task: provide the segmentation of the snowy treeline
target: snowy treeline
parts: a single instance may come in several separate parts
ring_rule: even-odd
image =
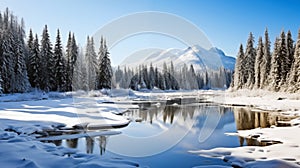
[[[105,39],[101,38],[101,43],[98,55],[95,53],[93,38],[88,38],[84,55],[83,49],[79,48],[76,42],[74,34],[69,33],[68,39],[65,52],[63,49],[59,28],[57,31],[56,40],[54,46],[52,45],[48,31],[47,24],[44,28],[40,42],[37,34],[34,35],[30,29],[27,44],[25,41],[25,37],[24,24],[23,20],[19,24],[17,17],[12,14],[7,8],[6,11],[2,14],[0,11],[0,93],[6,93],[25,92],[33,88],[45,91],[68,91],[80,89],[90,90],[94,89],[111,88],[111,83],[112,71],[108,52]]]
[[[265,32],[264,40],[260,36],[256,48],[254,48],[254,38],[251,32],[247,42],[246,50],[245,53],[243,47],[244,46],[240,45],[239,52],[237,56],[233,82],[232,81],[231,87],[234,89],[240,89],[244,88],[253,89],[268,89],[274,91],[282,91],[295,92],[300,90],[300,29],[298,35],[298,39],[295,45],[290,31],[286,34],[283,30],[278,38],[275,40],[273,52],[270,51],[270,42],[268,32],[267,28]]]
[[[196,72],[192,64],[188,67],[185,63],[181,68],[174,69],[173,62],[170,62],[170,66],[164,63],[162,68],[154,67],[151,63],[148,67],[145,65],[141,65],[134,69],[124,67],[123,69],[119,67],[116,70],[114,74],[113,86],[117,88],[130,88],[134,90],[147,89],[153,89],[154,87],[158,88],[162,90],[174,90],[185,89],[189,90],[194,89],[200,89],[223,88],[227,88],[230,84],[231,80],[232,72],[221,67],[217,70],[207,70]]]
[[[25,61],[27,54],[27,50],[24,38],[25,37],[24,24],[23,20],[19,24],[17,18],[12,14],[11,14],[8,9],[4,13],[0,13],[0,92],[23,92],[27,90],[30,86],[27,75],[26,64],[25,66]]]

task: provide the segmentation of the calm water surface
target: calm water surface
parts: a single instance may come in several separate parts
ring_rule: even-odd
[[[235,132],[239,129],[249,129],[257,127],[267,127],[271,124],[268,113],[252,113],[248,109],[236,108],[237,109],[227,108],[214,104],[199,103],[195,104],[188,104],[183,106],[175,105],[162,106],[156,103],[139,103],[139,109],[133,109],[123,115],[134,120],[126,127],[112,130],[122,131],[122,134],[109,136],[91,137],[58,141],[52,142],[58,145],[74,148],[86,153],[91,153],[99,155],[99,159],[104,158],[120,158],[137,162],[140,166],[153,167],[190,167],[202,165],[230,165],[220,159],[208,158],[203,157],[187,152],[192,150],[209,149],[220,147],[236,147],[246,145],[264,145],[252,140],[240,138],[235,136],[228,136],[224,133],[231,132]],[[148,156],[146,155],[158,149],[164,149],[157,154]],[[173,142],[174,146],[166,147],[167,142]],[[183,137],[177,141],[175,137]]]

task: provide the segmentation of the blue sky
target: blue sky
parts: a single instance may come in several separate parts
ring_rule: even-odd
[[[265,28],[268,27],[272,42],[282,29],[292,31],[294,39],[296,39],[297,32],[300,26],[300,0],[185,0],[114,0],[91,0],[87,1],[79,0],[28,0],[24,1],[18,0],[0,0],[0,10],[2,11],[7,7],[14,12],[14,14],[25,19],[26,31],[32,28],[34,32],[40,35],[45,24],[47,24],[50,30],[52,41],[54,41],[56,29],[60,28],[64,43],[66,40],[67,34],[70,30],[75,33],[78,42],[83,46],[87,35],[92,35],[100,28],[111,21],[116,19],[122,16],[138,12],[149,11],[159,11],[174,14],[186,19],[196,25],[199,29],[203,31],[212,44],[217,47],[222,49],[226,54],[235,56],[240,43],[245,44],[250,31],[253,32],[257,40],[259,35],[263,35]],[[113,62],[118,63],[117,59],[119,60],[121,52],[111,52]],[[134,46],[134,38],[128,41]],[[181,47],[174,42],[175,47]],[[162,47],[170,47],[171,44]],[[113,56],[114,53],[119,56]]]

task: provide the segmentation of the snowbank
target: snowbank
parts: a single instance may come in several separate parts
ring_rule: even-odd
[[[1,155],[0,159],[1,167],[10,168],[20,167],[29,168],[36,168],[41,167],[45,168],[60,167],[109,167],[138,167],[137,163],[120,159],[109,159],[103,158],[100,160],[98,155],[91,155],[80,153],[73,149],[61,147],[58,147],[53,144],[49,143],[43,143],[38,141],[30,140],[25,136],[21,136],[16,133],[8,132],[4,131],[0,131],[0,155]]]
[[[259,142],[268,141],[277,141],[282,143],[264,147],[252,146],[247,146],[235,148],[218,148],[207,150],[189,151],[202,156],[220,158],[229,163],[234,167],[300,167],[300,157],[299,153],[300,141],[300,136],[297,134],[300,130],[299,123],[300,125],[300,95],[296,93],[294,94],[275,92],[277,93],[261,90],[240,90],[235,92],[227,91],[202,91],[201,94],[212,93],[213,96],[207,96],[211,101],[230,106],[246,106],[259,111],[278,111],[282,116],[298,118],[286,122],[292,126],[290,127],[277,127],[273,126],[270,128],[258,128],[250,130],[239,130],[238,133],[228,133],[229,136],[240,136],[246,138],[251,138],[255,137]]]
[[[47,137],[49,131],[63,131],[66,127],[71,128],[80,125],[85,125],[81,128],[93,129],[108,128],[126,126],[131,121],[122,116],[116,115],[119,108],[114,104],[104,103],[110,99],[101,92],[94,91],[87,93],[82,91],[78,92],[63,93],[53,92],[48,93],[36,92],[20,94],[1,95],[0,100],[0,157],[1,167],[9,168],[22,167],[34,168],[37,167],[81,167],[139,167],[137,163],[121,159],[107,158],[103,158],[99,159],[100,156],[80,153],[76,150],[62,147],[58,147],[53,144],[43,143],[37,140],[55,140],[69,138],[74,138],[90,136],[111,135],[121,134],[117,131],[100,131],[67,135],[63,135]],[[129,106],[121,105],[121,110],[125,110]]]
[[[243,89],[245,90],[240,90],[232,92],[233,91],[214,91],[212,92],[216,95],[210,99],[214,100],[212,101],[228,105],[238,105],[251,106],[262,110],[273,111],[295,111],[300,110],[300,95],[299,93],[289,94],[291,93],[278,92],[274,92],[262,90],[251,90]]]

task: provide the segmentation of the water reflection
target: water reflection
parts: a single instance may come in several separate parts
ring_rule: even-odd
[[[89,153],[99,154],[103,157],[123,158],[136,161],[137,162],[150,167],[192,167],[196,165],[206,165],[209,159],[210,164],[227,165],[220,160],[203,158],[189,153],[187,151],[198,149],[210,149],[218,147],[235,147],[248,145],[261,146],[269,145],[277,142],[259,142],[255,139],[231,136],[226,136],[225,132],[235,132],[239,130],[251,129],[259,127],[268,127],[276,123],[277,117],[266,112],[253,112],[246,108],[229,108],[214,104],[202,104],[178,105],[172,105],[160,106],[156,103],[139,103],[139,108],[131,110],[123,115],[134,120],[126,127],[117,129],[123,134],[112,136],[107,136],[89,137],[59,141],[51,141],[55,144],[78,149],[84,152]],[[162,144],[169,141],[174,141],[174,134],[165,137],[142,146],[135,143],[134,145],[122,139],[121,135],[128,135],[138,139],[139,138],[146,142],[148,137],[154,136],[170,128],[174,128],[177,135],[186,130],[189,132],[175,145],[171,148],[157,155],[139,158],[129,157],[113,153],[112,146],[116,146],[125,150],[130,151],[138,150],[142,151],[146,151],[158,144]],[[213,131],[206,141],[201,143],[198,140],[201,130]],[[221,116],[216,126],[205,123],[209,117]],[[187,130],[189,124],[193,127]],[[173,160],[168,162],[165,160]],[[143,122],[137,122],[141,120]]]
[[[107,144],[107,136],[101,136],[97,138],[98,140],[99,147],[100,151],[100,155],[103,155],[105,153]]]
[[[224,132],[232,132],[236,131],[233,112],[231,108],[227,108],[214,104],[199,104],[158,106],[157,103],[147,103],[143,104],[139,104],[140,109],[133,109],[123,115],[133,119],[141,119],[142,122],[134,122],[137,120],[133,120],[127,127],[117,129],[123,134],[112,136],[87,137],[76,139],[63,140],[60,144],[65,147],[76,148],[86,153],[91,153],[101,155],[102,158],[112,157],[113,158],[122,158],[135,161],[141,164],[150,167],[192,167],[196,165],[205,165],[209,163],[211,164],[226,165],[222,160],[202,158],[193,154],[186,152],[188,151],[198,149],[209,149],[217,147],[236,147],[240,145],[238,137],[226,136]],[[113,152],[113,145],[128,151],[133,151],[137,150],[145,152],[149,151],[157,146],[161,149],[163,145],[162,144],[175,141],[173,136],[187,132],[180,141],[160,154],[147,157],[138,158],[132,157],[125,157],[129,155],[120,155]],[[122,135],[131,136],[142,141],[148,141],[153,136],[159,137],[154,141],[144,143],[147,145],[133,144],[121,138]],[[199,143],[198,139],[200,134],[201,130],[213,131],[209,138],[205,142]],[[216,127],[210,124],[205,123],[209,116],[213,118],[216,116],[221,116],[221,119],[217,123]],[[174,133],[169,136],[158,136],[170,129],[174,129]],[[166,160],[173,160],[167,163]],[[192,128],[188,128],[190,124]]]
[[[94,142],[94,138],[92,137],[88,137],[84,138],[86,139],[86,153],[91,154],[93,153]]]
[[[240,146],[267,146],[275,144],[281,143],[283,142],[271,140],[267,140],[259,141],[255,138],[249,138],[239,137],[240,142]]]
[[[277,121],[277,118],[274,113],[272,114],[268,112],[256,112],[252,111],[248,108],[234,108],[234,115],[236,123],[237,129],[240,130],[247,130],[261,127],[262,128],[266,128],[271,126],[272,125],[276,125]]]
[[[103,155],[105,153],[106,149],[108,136],[100,136],[98,137],[87,137],[85,138],[86,146],[86,153],[90,154],[95,153],[94,151],[95,145],[98,145],[100,152],[99,150],[100,155]],[[97,142],[94,141],[98,140],[97,141]]]
[[[229,110],[231,109],[212,104],[184,105],[185,106],[175,105],[157,106],[156,104],[146,103],[140,103],[139,105],[139,109],[132,109],[128,112],[123,115],[131,118],[136,119],[138,118],[145,122],[150,122],[148,123],[153,124],[154,121],[160,120],[164,121],[162,122],[168,124],[173,124],[175,119],[178,118],[183,119],[183,121],[189,120],[194,118],[195,112],[200,112],[203,114],[207,114],[209,110],[210,111],[215,111],[222,115],[225,113],[225,109]]]
[[[252,111],[248,108],[234,108],[234,114],[237,130],[247,130],[257,128],[267,128],[271,126],[272,125],[278,125],[278,113],[272,112],[273,113],[267,112],[258,112]],[[258,142],[257,137],[243,138],[245,137],[239,137],[240,146],[266,146],[280,143],[282,142],[276,141],[272,141],[268,140],[264,141],[259,141]]]
[[[74,139],[67,139],[66,142],[68,147],[71,148],[77,148],[78,144],[78,138]]]

